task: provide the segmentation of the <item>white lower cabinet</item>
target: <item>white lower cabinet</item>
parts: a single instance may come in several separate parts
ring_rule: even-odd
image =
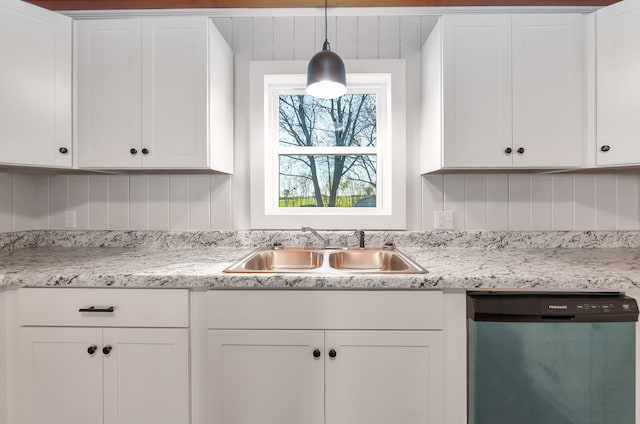
[[[267,424],[387,424],[391,422],[433,424],[444,422],[444,337],[437,311],[442,312],[441,293],[411,292],[382,293],[354,292],[252,292],[211,292],[209,306],[225,303],[228,308],[224,318],[211,309],[209,314],[224,320],[225,328],[214,328],[217,324],[210,317],[208,335],[208,422],[212,424],[252,424],[258,422]],[[390,315],[424,318],[406,322],[407,331],[396,318],[394,325],[398,329],[380,328],[380,318]],[[368,306],[376,303],[380,306],[378,317],[371,316],[369,327],[361,312],[371,312]],[[279,309],[279,316],[261,317],[258,311]],[[404,297],[415,311],[397,309]],[[312,328],[303,330],[294,329],[302,321]],[[259,330],[266,322],[276,328]],[[351,329],[357,320],[361,328]],[[341,324],[350,330],[337,329]],[[347,301],[358,298],[354,304]]]
[[[232,423],[324,424],[324,360],[313,358],[314,349],[323,350],[324,331],[285,330],[209,330],[209,357],[211,393],[209,414],[211,423]]]
[[[187,423],[189,418],[188,375],[188,334],[186,329],[119,329],[34,327],[21,329],[21,359],[26,383],[24,400],[25,422],[49,424],[132,423]]]
[[[442,406],[443,399],[442,392],[443,340],[441,331],[327,331],[325,346],[331,351],[335,351],[335,358],[325,356],[326,368],[325,382],[326,410],[326,422],[337,424],[385,424],[393,422],[400,423],[443,423]]]
[[[249,424],[258,422],[280,424],[386,424],[390,422],[415,423],[441,423],[442,393],[441,387],[442,335],[440,331],[357,331],[287,330],[209,330],[209,337],[212,395],[210,406],[211,424]]]
[[[189,328],[177,328],[184,325],[182,317],[164,323],[176,328],[136,328],[127,326],[140,321],[137,314],[152,325],[154,315],[176,316],[184,314],[184,322],[188,322],[188,297],[186,291],[95,289],[21,289],[20,301],[21,326],[18,330],[17,371],[16,388],[18,401],[16,422],[39,424],[184,424],[190,423]],[[47,299],[58,306],[37,317],[35,311]],[[79,312],[80,308],[87,309],[92,306],[103,309],[113,308],[113,312]],[[104,304],[93,303],[105,292],[110,299]],[[172,308],[172,313],[164,313],[153,304]],[[58,326],[70,321],[74,322],[73,327]],[[109,328],[109,320],[122,326]],[[146,295],[152,299],[148,302],[138,300]],[[70,309],[77,315],[67,314]]]
[[[44,423],[87,424],[102,423],[103,386],[102,377],[102,354],[99,349],[102,344],[102,330],[94,328],[55,328],[37,327],[22,329],[20,352],[22,382],[25,386],[22,395],[24,419],[22,421],[36,424]],[[87,351],[92,347],[96,350],[91,354]]]
[[[112,346],[111,352],[103,357],[104,383],[104,424],[165,424],[188,423],[190,406],[189,389],[189,338],[187,329],[104,329],[103,346]]]

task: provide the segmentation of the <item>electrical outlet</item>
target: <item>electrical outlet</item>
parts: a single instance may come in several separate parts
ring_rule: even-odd
[[[454,230],[454,211],[434,211],[434,228],[442,230]]]
[[[65,227],[68,228],[76,228],[76,211],[74,210],[66,210],[65,213]]]

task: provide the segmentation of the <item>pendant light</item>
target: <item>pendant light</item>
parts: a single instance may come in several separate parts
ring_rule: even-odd
[[[345,94],[347,90],[346,83],[346,72],[344,63],[338,54],[331,52],[327,34],[327,18],[328,0],[325,0],[325,39],[322,50],[314,55],[311,59],[308,65],[307,76],[307,84],[306,93],[314,97],[326,99],[331,99],[339,97]]]

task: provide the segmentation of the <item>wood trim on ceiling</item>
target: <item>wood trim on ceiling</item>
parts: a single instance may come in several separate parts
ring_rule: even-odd
[[[132,9],[171,9],[194,8],[285,8],[324,7],[324,0],[26,0],[32,3],[51,10],[109,10]],[[619,0],[329,0],[330,7],[444,7],[509,6],[606,6],[614,3]]]

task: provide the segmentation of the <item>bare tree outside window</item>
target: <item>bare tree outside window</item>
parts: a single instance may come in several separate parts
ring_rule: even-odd
[[[366,149],[377,147],[377,100],[375,94],[347,94],[337,99],[327,100],[304,95],[279,95],[279,143],[281,147],[295,147],[295,154],[279,154],[279,207],[376,207],[377,155]],[[304,152],[315,147],[325,148],[326,154]]]

